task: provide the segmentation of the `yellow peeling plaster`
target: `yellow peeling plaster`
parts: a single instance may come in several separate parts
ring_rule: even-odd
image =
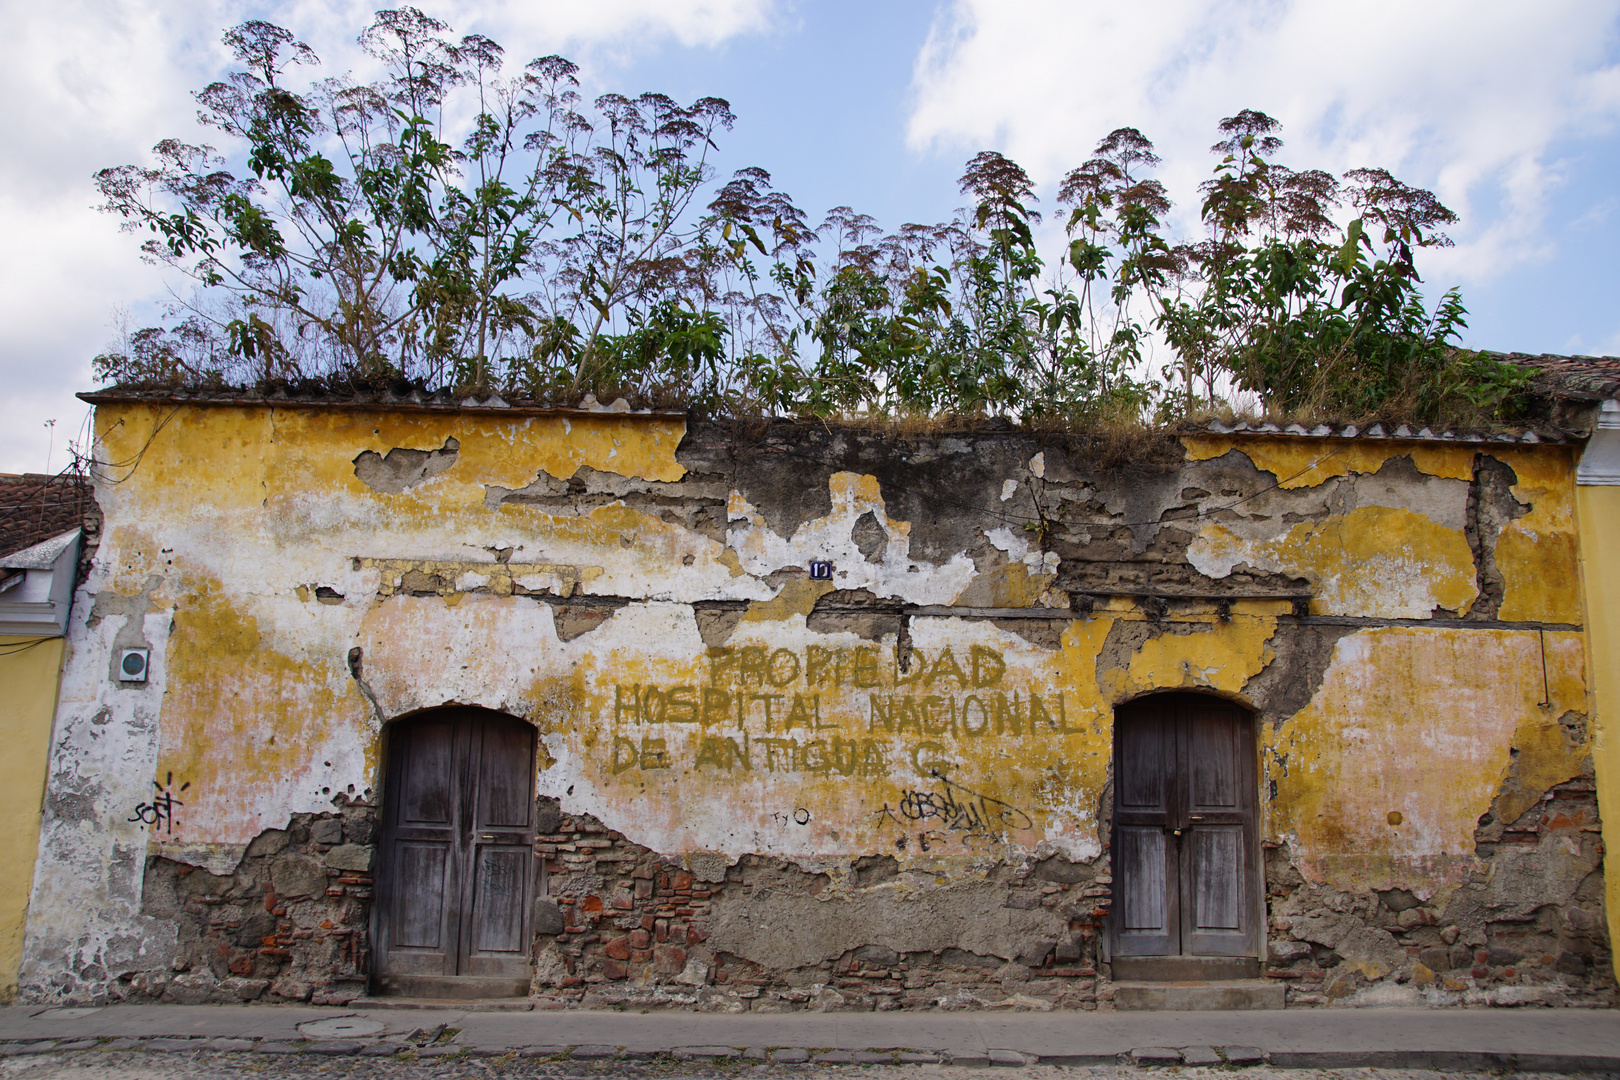
[[[892,635],[874,643],[846,633],[816,633],[805,628],[804,615],[822,582],[806,582],[777,601],[754,606],[723,647],[654,657],[644,648],[596,648],[579,659],[582,699],[549,711],[543,726],[560,734],[559,760],[577,762],[581,780],[612,808],[614,826],[661,851],[768,851],[808,857],[890,852],[902,861],[999,858],[1053,844],[1082,858],[1097,853],[1096,811],[1107,769],[1109,715],[1096,707],[1095,688],[1070,685],[1059,655],[984,623],[916,619],[906,667],[900,665]],[[540,681],[532,696],[544,700],[549,687]]]
[[[287,655],[262,633],[257,619],[223,594],[217,582],[204,581],[177,597],[167,653],[167,673],[157,780],[180,807],[169,822],[153,829],[150,839],[170,856],[208,864],[219,873],[235,864],[238,846],[267,828],[284,825],[290,788],[307,797],[330,796],[333,775],[370,777],[372,760],[328,762],[336,747],[374,747],[378,725],[338,655]]]
[[[413,515],[482,507],[486,485],[519,489],[534,481],[540,470],[560,479],[572,476],[580,466],[648,480],[673,482],[686,475],[674,453],[685,433],[685,420],[602,414],[486,418],[410,412],[211,407],[193,408],[140,405],[102,406],[96,412],[103,459],[121,465],[108,470],[117,480],[127,473],[145,508],[189,511],[200,502],[221,508],[254,506],[303,514],[305,503],[340,493],[362,497],[375,495],[354,473],[354,459],[367,449],[381,455],[398,446],[433,451],[455,437],[460,444],[455,465],[448,471],[388,499],[389,524],[406,524]],[[148,457],[180,467],[207,468],[206,483],[175,482],[179,477],[156,478],[136,464]]]
[[[153,523],[154,535],[118,526],[105,544],[117,590],[173,609],[158,775],[188,785],[170,844],[176,855],[241,844],[284,819],[288,806],[325,806],[336,783],[375,783],[378,717],[346,667],[349,645],[362,645],[367,682],[390,715],[453,701],[491,702],[534,720],[573,804],[663,852],[720,849],[815,857],[890,852],[906,862],[947,857],[971,862],[1020,852],[1096,854],[1098,805],[1107,781],[1115,704],[1153,689],[1201,689],[1233,697],[1274,658],[1275,605],[1239,601],[1225,622],[1212,613],[1173,622],[1111,670],[1096,671],[1110,628],[1140,614],[1108,610],[1069,622],[1054,652],[986,622],[914,617],[908,665],[897,664],[897,641],[809,631],[805,618],[829,584],[794,578],[771,599],[755,601],[722,649],[705,648],[688,605],[645,600],[617,610],[587,636],[560,642],[547,605],[511,595],[526,577],[560,595],[607,590],[614,574],[651,597],[676,573],[759,597],[735,550],[619,504],[572,516],[523,505],[485,508],[487,486],[522,488],[543,471],[564,478],[581,466],[658,480],[679,480],[680,421],[616,417],[490,417],[261,409],[183,409],[153,434],[166,409],[104,406],[97,414],[109,461],[145,461],[108,493],[120,519]],[[1313,815],[1333,775],[1365,785],[1368,762],[1335,749],[1390,665],[1403,673],[1374,704],[1389,714],[1370,738],[1393,746],[1403,699],[1431,702],[1444,732],[1466,731],[1472,714],[1449,707],[1457,689],[1414,674],[1439,640],[1417,632],[1358,665],[1338,659],[1311,706],[1283,728],[1289,764],[1278,796],[1303,857],[1335,873],[1339,854],[1378,852],[1365,835],[1391,807],[1347,806],[1351,846],[1342,850]],[[1380,614],[1389,605],[1366,580],[1395,574],[1377,567],[1380,540],[1399,535],[1438,605],[1463,609],[1472,599],[1472,568],[1460,536],[1408,511],[1370,507],[1273,541],[1273,557],[1334,582],[1332,610]],[[1466,798],[1420,790],[1412,811],[1446,853],[1504,779],[1501,765],[1480,749]],[[456,464],[398,495],[379,495],[355,478],[353,460],[362,450],[435,449],[457,438]],[[1519,634],[1511,648],[1452,642],[1446,659],[1482,700],[1509,665],[1525,660]],[[1552,762],[1551,729],[1515,712],[1476,740],[1504,758],[1511,732]],[[528,546],[499,572],[460,539],[495,529]],[[880,502],[876,478],[839,473],[830,486],[836,511]],[[449,580],[448,595],[405,596],[402,578],[413,569]],[[307,584],[339,571],[350,576],[338,607],[316,603]],[[741,541],[748,559],[775,559],[770,540],[756,522]],[[904,558],[910,525],[879,514],[894,558]],[[1441,448],[1420,468],[1456,471],[1455,449]],[[272,588],[298,559],[323,569]],[[1580,679],[1551,663],[1558,695]],[[1260,458],[1290,476],[1286,454]],[[199,560],[175,565],[174,544]],[[1549,633],[1550,656],[1568,647]]]
[[[1620,716],[1620,557],[1620,484],[1590,484],[1577,487],[1582,588],[1584,592],[1591,700],[1594,769],[1599,805],[1602,810],[1605,847],[1620,850],[1620,812],[1610,809],[1620,804],[1620,733],[1613,728]],[[1610,941],[1620,941],[1620,873],[1605,874],[1605,905]]]
[[[651,572],[682,554],[699,549],[711,561],[720,545],[619,505],[596,508],[586,519],[503,506],[501,516],[485,508],[486,485],[522,489],[542,470],[563,479],[582,466],[657,481],[677,481],[685,472],[674,452],[684,434],[684,420],[611,415],[500,417],[270,408],[102,405],[96,413],[100,457],[114,483],[105,494],[115,518],[150,523],[154,536],[125,525],[110,529],[101,556],[112,566],[109,591],[128,597],[148,593],[155,611],[172,607],[172,632],[164,652],[167,688],[162,713],[157,782],[178,802],[174,816],[150,836],[168,854],[218,866],[262,829],[284,823],[289,806],[326,806],[340,779],[368,787],[375,783],[378,722],[345,664],[348,642],[302,582],[266,585],[287,570],[283,564],[310,563],[319,581],[347,570],[352,557],[433,530],[437,536],[487,533],[502,516],[524,524],[521,534],[610,550]],[[397,495],[379,495],[355,477],[355,457],[369,449],[381,455],[398,446],[434,451],[453,438],[461,445],[450,469]],[[565,594],[597,577],[593,566],[512,565],[504,576]],[[353,559],[374,583],[391,560]]]
[[[1189,461],[1217,459],[1235,448],[1249,457],[1257,468],[1273,473],[1282,489],[1312,487],[1338,476],[1376,473],[1389,459],[1409,455],[1420,472],[1439,477],[1466,480],[1473,478],[1473,447],[1389,441],[1364,442],[1336,439],[1195,436],[1182,439]]]
[[[1211,691],[1230,697],[1238,696],[1246,684],[1276,658],[1270,644],[1278,623],[1274,616],[1247,614],[1239,610],[1229,622],[1175,621],[1159,636],[1147,640],[1133,655],[1127,669],[1113,668],[1102,675],[1102,688],[1109,702],[1116,704],[1148,691],[1177,689]]]
[[[1437,524],[1425,515],[1401,508],[1369,506],[1317,522],[1300,522],[1281,536],[1265,541],[1246,540],[1219,523],[1205,523],[1189,551],[1195,562],[1246,563],[1256,568],[1308,579],[1315,587],[1311,605],[1312,614],[1396,617],[1428,617],[1438,606],[1464,615],[1478,596],[1473,556],[1463,532]]]
[[[1375,473],[1391,459],[1407,455],[1421,472],[1438,477],[1471,480],[1476,453],[1484,453],[1514,468],[1517,478],[1511,493],[1530,510],[1504,527],[1495,547],[1495,561],[1505,583],[1498,619],[1578,624],[1581,618],[1574,522],[1574,469],[1569,450],[1559,447],[1528,449],[1283,438],[1194,437],[1183,440],[1191,460],[1209,460],[1239,449],[1259,468],[1274,474],[1281,489],[1315,486],[1337,476]],[[1425,616],[1434,605],[1465,614],[1475,598],[1473,562],[1465,536],[1409,511],[1367,507],[1322,523],[1297,525],[1287,536],[1260,543],[1244,540],[1222,525],[1206,523],[1194,547],[1203,556],[1304,576],[1323,587],[1312,611],[1321,614]]]
[[[1504,582],[1504,595],[1499,614],[1500,619],[1573,624],[1581,623],[1580,580],[1576,546],[1574,468],[1569,451],[1561,447],[1533,451],[1492,449],[1491,454],[1514,469],[1517,479],[1511,494],[1531,509],[1505,526],[1496,545],[1495,560]]]
[[[1437,886],[1464,881],[1475,868],[1473,832],[1509,777],[1512,747],[1520,751],[1510,792],[1536,792],[1580,774],[1589,748],[1558,724],[1565,712],[1585,710],[1583,645],[1577,633],[1546,633],[1546,705],[1544,701],[1541,636],[1534,631],[1381,628],[1360,631],[1340,639],[1320,687],[1306,708],[1267,737],[1271,776],[1278,786],[1271,817],[1278,837],[1292,841],[1296,863],[1308,877],[1342,890],[1405,887],[1429,895]],[[1528,807],[1523,795],[1507,801],[1507,813]]]

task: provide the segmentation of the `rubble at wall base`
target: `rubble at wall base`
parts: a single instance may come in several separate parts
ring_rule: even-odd
[[[1112,889],[1106,854],[1087,865],[1056,857],[980,866],[976,901],[991,895],[1005,912],[1033,913],[1049,935],[1007,939],[1001,955],[954,947],[926,948],[929,929],[904,916],[908,905],[924,920],[936,909],[916,880],[889,857],[864,857],[835,873],[806,871],[785,860],[747,855],[737,861],[660,856],[587,816],[563,816],[553,800],[542,799],[536,853],[546,892],[536,903],[532,1000],[539,1009],[672,1009],[715,1012],[1112,1009],[1113,986],[1102,946]],[[1602,897],[1601,849],[1594,783],[1579,776],[1548,790],[1512,823],[1483,822],[1476,837],[1479,869],[1468,882],[1423,900],[1403,888],[1346,892],[1307,884],[1280,844],[1266,850],[1269,941],[1262,977],[1287,984],[1287,1007],[1469,1005],[1614,1006],[1617,997]],[[178,922],[180,947],[169,968],[126,975],[115,984],[123,998],[188,1004],[293,1001],[341,1005],[367,993],[372,880],[374,807],[352,802],[330,815],[302,815],[257,837],[233,875],[219,875],[156,857],[148,866],[145,913]],[[735,927],[750,911],[788,897],[813,917],[794,926],[801,940],[834,940],[875,913],[886,932],[813,962],[787,967],[770,964]],[[1541,880],[1538,898],[1526,904],[1512,884],[1527,872]]]

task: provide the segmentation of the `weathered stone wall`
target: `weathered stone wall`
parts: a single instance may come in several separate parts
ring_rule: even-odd
[[[692,860],[691,870],[648,851],[588,818],[563,818],[545,841],[551,907],[539,936],[534,994],[544,1007],[684,1007],[724,1012],[994,1007],[1095,1007],[1098,919],[1106,908],[1107,873],[1054,856],[1025,866],[997,868],[982,881],[934,890],[912,879],[891,855],[864,857],[835,873],[809,873],[782,859],[745,856],[729,867],[719,860]]]
[[[1594,786],[1589,774],[1554,786],[1509,824],[1492,811],[1482,816],[1475,836],[1479,869],[1462,886],[1426,899],[1399,887],[1375,892],[1342,892],[1305,881],[1280,845],[1269,852],[1267,872],[1271,934],[1267,977],[1287,981],[1289,1006],[1318,1005],[1347,999],[1366,1004],[1549,1004],[1614,1005],[1616,988],[1603,899],[1602,846]]]
[[[355,801],[332,814],[294,814],[284,829],[267,830],[250,843],[234,873],[222,875],[157,856],[148,861],[142,893],[144,914],[177,925],[177,947],[167,968],[121,974],[113,991],[117,996],[190,1004],[274,1000],[343,1004],[365,993],[368,979],[369,919],[373,893],[374,807]]]
[[[105,480],[103,552],[77,606],[30,925],[23,992],[43,1000],[157,993],[343,999],[365,979],[369,841],[348,836],[350,818],[379,797],[383,725],[452,702],[523,716],[540,731],[539,795],[556,820],[536,846],[547,878],[534,990],[546,1002],[727,1008],[1086,1007],[1110,1002],[1105,939],[1113,708],[1146,693],[1176,689],[1219,695],[1253,710],[1258,734],[1270,944],[1265,964],[1296,1004],[1369,1001],[1608,1002],[1613,986],[1604,922],[1568,447],[1431,440],[1217,435],[1126,442],[1006,431],[912,432],[814,425],[696,426],[660,417],[201,407],[127,405],[97,413],[109,460],[141,462]],[[135,643],[153,649],[153,683],[133,688],[109,680],[110,650]],[[319,866],[331,892],[292,898],[282,878]]]

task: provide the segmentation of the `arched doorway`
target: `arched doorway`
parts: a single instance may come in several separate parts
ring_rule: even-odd
[[[1225,978],[1257,975],[1261,922],[1257,840],[1257,767],[1254,722],[1250,713],[1232,702],[1196,693],[1163,693],[1137,699],[1116,709],[1112,843],[1114,900],[1111,918],[1115,978]]]
[[[393,723],[387,731],[377,903],[375,968],[378,992],[426,997],[524,996],[529,990],[530,915],[534,888],[534,835],[535,729],[514,717],[482,709],[453,707],[434,710]]]

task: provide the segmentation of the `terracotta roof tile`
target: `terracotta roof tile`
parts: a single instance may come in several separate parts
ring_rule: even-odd
[[[1620,390],[1620,357],[1487,352],[1483,354],[1498,360],[1540,370],[1547,378],[1543,390],[1584,400],[1614,397]]]
[[[87,480],[72,474],[52,476],[41,474],[0,474],[0,556],[8,555],[86,524],[97,511],[94,496]]]

